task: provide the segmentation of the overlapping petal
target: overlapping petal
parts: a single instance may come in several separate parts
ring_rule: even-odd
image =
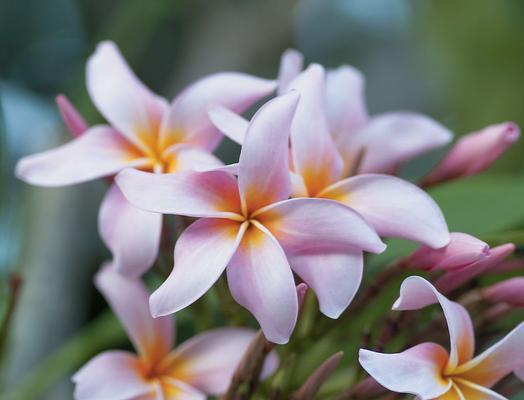
[[[517,368],[524,358],[524,323],[521,323],[501,340],[470,361],[458,367],[454,372],[457,377],[470,381],[487,388],[491,387],[504,377]]]
[[[276,87],[276,81],[263,79],[241,73],[222,72],[207,76],[190,85],[177,96],[162,123],[161,140],[164,147],[169,146],[180,141],[213,150],[219,142],[221,138],[220,132],[215,128],[208,117],[208,107],[217,104],[226,107],[234,112],[241,113],[257,101],[270,94]]]
[[[149,383],[142,373],[142,367],[138,359],[131,353],[123,351],[108,351],[98,355],[89,362],[73,376],[72,380],[76,384],[74,396],[76,400],[116,400],[142,398],[147,398],[155,389],[153,385]]]
[[[161,119],[167,108],[167,102],[153,93],[144,85],[138,79],[131,70],[114,43],[106,41],[99,44],[87,63],[86,72],[87,88],[93,102],[102,115],[120,132],[130,141],[146,152],[156,147]]]
[[[345,148],[351,141],[349,137],[353,135],[367,123],[369,119],[368,113],[366,107],[364,93],[364,78],[361,72],[350,66],[342,66],[336,69],[328,70],[326,77],[326,91],[325,98],[326,110],[331,133],[344,160],[347,166],[353,161],[348,158],[352,153],[352,146]]]
[[[321,190],[341,177],[343,166],[343,161],[337,150],[330,134],[325,112],[324,96],[325,92],[325,75],[324,70],[319,64],[313,64],[304,71],[291,83],[290,88],[298,91],[301,96],[291,128],[291,143],[294,171],[301,175],[308,190],[310,196],[314,196]]]
[[[127,167],[139,167],[147,165],[148,161],[117,132],[108,126],[94,126],[86,131],[82,136],[58,148],[25,157],[18,162],[16,169],[16,176],[31,184],[45,186],[63,186],[87,181],[97,178],[114,174]]]
[[[160,387],[157,395],[156,400],[204,400],[208,397],[206,395],[182,381],[173,378],[167,377],[162,377],[159,383]]]
[[[112,185],[101,204],[98,223],[100,235],[112,253],[114,266],[121,273],[127,276],[138,277],[152,266],[156,258],[160,241],[162,218],[160,214],[148,212],[131,205],[124,197],[117,185]]]
[[[469,381],[463,381],[459,379],[455,379],[456,388],[461,393],[462,399],[467,400],[509,400],[505,397],[483,386],[474,383]]]
[[[447,322],[450,335],[450,355],[448,363],[445,369],[446,372],[453,371],[457,366],[470,360],[473,355],[475,343],[471,318],[463,306],[455,302],[449,300],[438,292],[428,281],[420,277],[413,276],[408,278],[402,283],[400,297],[394,304],[393,309],[398,310],[415,310],[420,309],[432,304],[439,303],[443,311]]]
[[[363,148],[364,156],[359,171],[361,173],[389,173],[405,161],[449,143],[452,139],[452,133],[446,128],[431,118],[420,114],[409,112],[392,112],[374,116],[365,126],[349,139],[355,154]]]
[[[244,237],[237,251],[231,260],[227,270],[228,283],[232,294],[236,301],[250,311],[258,321],[267,339],[275,343],[282,344],[287,343],[296,323],[298,311],[297,293],[292,272],[284,252],[273,236],[258,223],[257,226],[251,225]]]
[[[185,342],[172,352],[166,361],[168,365],[165,370],[166,374],[175,376],[204,393],[218,395],[225,392],[239,363],[255,334],[252,330],[241,328],[219,328],[195,336]],[[278,365],[278,358],[275,352],[271,352],[266,359],[261,375],[262,380],[274,372]]]
[[[211,219],[202,218],[196,221],[185,230],[176,242],[174,254],[174,266],[172,272],[166,280],[151,296],[150,301],[151,311],[154,316],[167,315],[176,312],[192,303],[200,297],[213,285],[223,272],[238,246],[244,234],[245,226],[233,221],[215,218]]]
[[[450,390],[452,384],[451,380],[442,377],[442,371],[445,367],[448,357],[446,350],[439,345],[432,343],[422,343],[401,353],[391,354],[379,353],[361,349],[359,355],[359,362],[366,371],[383,386],[392,391],[413,394],[425,400],[439,398]]]
[[[149,293],[140,280],[123,277],[109,264],[105,264],[97,275],[95,280],[97,288],[104,296],[117,316],[124,326],[137,351],[141,354],[142,358],[152,363],[157,361],[169,353],[173,345],[174,335],[174,327],[172,318],[153,318],[150,314],[148,305]]]
[[[287,255],[292,268],[308,286],[312,288],[318,298],[320,310],[330,318],[338,318],[351,302],[358,290],[363,277],[363,254],[361,250],[326,248],[314,248],[306,249]]]
[[[282,53],[278,75],[278,95],[282,94],[286,92],[289,84],[299,75],[302,70],[304,62],[304,58],[302,54],[298,51],[293,49],[288,49]]]
[[[356,210],[375,228],[380,235],[396,237],[413,240],[426,244],[434,248],[439,248],[448,244],[450,239],[448,228],[441,210],[431,197],[418,187],[404,180],[392,176],[373,174],[364,174],[340,181],[321,192],[320,196],[336,200]]]
[[[205,172],[183,171],[172,174],[154,174],[132,169],[123,170],[116,178],[116,181],[128,201],[135,206],[145,210],[167,214],[173,214],[197,217],[232,218],[237,218],[240,211],[240,201],[236,179],[229,173],[221,171],[211,171]]]
[[[197,147],[185,144],[179,144],[172,146],[164,152],[164,156],[169,160],[165,173],[171,173],[183,171],[205,171],[222,167],[224,164],[215,156],[211,153],[207,151]]]
[[[326,248],[339,248],[351,250],[359,249],[376,253],[382,252],[386,247],[371,226],[355,211],[335,201],[327,199],[296,198],[276,203],[261,210],[256,214],[256,218],[276,237],[285,250],[291,252],[307,249]]]
[[[263,106],[259,110],[251,120],[240,155],[238,183],[244,205],[249,211],[253,211],[271,203],[288,198],[291,192],[291,184],[289,175],[288,144],[291,125],[299,97],[295,91],[269,101]]]
[[[237,143],[242,145],[249,125],[249,121],[225,107],[217,105],[214,105],[209,108],[208,114],[211,121],[218,130],[230,139]]]

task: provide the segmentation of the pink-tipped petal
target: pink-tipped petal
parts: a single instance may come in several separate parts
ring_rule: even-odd
[[[218,144],[221,138],[219,130],[214,127],[208,116],[208,110],[211,105],[217,104],[225,107],[236,113],[241,113],[256,102],[270,94],[276,87],[276,81],[263,79],[246,74],[229,72],[222,72],[207,76],[195,82],[182,91],[174,101],[162,124],[161,136],[163,145],[169,145],[181,140],[187,143],[213,150]]]
[[[137,78],[127,64],[114,42],[105,41],[100,43],[87,63],[86,72],[87,88],[92,101],[103,116],[120,132],[129,140],[144,151],[154,147],[157,143],[160,124],[163,115],[167,109],[167,102],[153,93],[143,84]]]
[[[119,274],[110,263],[106,263],[96,275],[95,284],[124,326],[137,351],[141,354],[143,358],[152,363],[158,361],[170,351],[173,345],[174,337],[174,324],[172,318],[153,318],[150,314],[148,304],[149,294],[143,283],[138,279],[127,278]]]
[[[239,175],[238,179],[240,192],[248,210],[252,211],[274,202],[288,198],[291,192],[291,186],[289,174],[288,146],[291,123],[298,103],[299,96],[295,91],[269,101],[263,106],[259,110],[251,120],[242,148],[239,161]]]
[[[451,387],[451,380],[442,377],[442,371],[446,364],[448,357],[446,350],[439,345],[432,343],[423,343],[402,352],[394,354],[384,354],[361,349],[359,353],[359,361],[363,368],[381,385],[394,392],[413,394],[424,400],[434,399],[448,392]]]
[[[290,83],[299,75],[303,68],[304,60],[303,54],[296,50],[292,49],[288,49],[284,51],[281,57],[280,65],[278,75],[278,88],[277,92],[280,95],[286,92]]]
[[[141,395],[145,398],[155,390],[154,386],[143,376],[142,367],[139,360],[131,353],[123,351],[108,351],[98,355],[91,360],[72,377],[72,381],[76,384],[74,395],[75,400],[116,400],[142,398]]]
[[[520,135],[519,127],[513,123],[504,123],[496,125],[491,125],[477,132],[471,133],[459,139],[443,159],[425,179],[425,183],[432,184],[460,177],[473,175],[481,172],[488,168],[508,149],[519,139]]]
[[[517,368],[524,359],[524,323],[521,323],[501,340],[470,361],[458,367],[453,374],[460,378],[464,379],[485,387],[491,387],[507,375]]]
[[[59,186],[75,184],[106,176],[112,175],[127,167],[139,167],[147,164],[148,160],[131,151],[129,145],[115,130],[107,126],[96,126],[89,129],[80,137],[58,148],[25,157],[20,160],[16,167],[16,176],[28,183],[43,186]]]
[[[182,233],[175,246],[174,257],[174,266],[172,272],[163,284],[152,294],[150,299],[151,311],[154,316],[168,315],[186,307],[202,296],[213,285],[223,272],[234,253],[245,231],[245,227],[236,222],[216,218],[210,219],[203,218],[195,222]]]
[[[296,288],[292,272],[283,250],[275,239],[267,230],[263,231],[255,226],[250,226],[227,269],[228,283],[232,294],[236,301],[251,312],[258,321],[267,339],[272,342],[280,344],[287,343],[296,323],[298,311],[298,304]]]
[[[218,105],[214,105],[209,108],[208,115],[214,126],[222,133],[230,139],[241,145],[243,144],[249,123],[247,120],[240,115],[232,111],[225,107]]]
[[[55,100],[59,110],[62,118],[67,128],[73,137],[77,137],[84,133],[88,128],[88,126],[83,117],[66,96],[60,93]]]
[[[233,216],[235,212],[240,212],[240,203],[236,179],[226,172],[218,171],[203,172],[183,171],[172,174],[154,174],[131,169],[123,170],[116,178],[116,181],[128,201],[135,206],[145,210],[167,214],[174,214],[195,217],[203,217],[226,218]]]
[[[410,267],[430,271],[439,270],[443,270],[447,271],[460,269],[485,258],[490,254],[490,248],[486,243],[468,234],[453,231],[450,235],[450,241],[448,245],[438,249],[434,249],[424,245],[418,249],[408,258],[407,263]]]
[[[170,160],[167,168],[166,173],[171,173],[183,171],[207,171],[221,169],[224,165],[221,160],[209,152],[200,148],[194,146],[183,144],[179,144],[171,147],[165,151],[164,156],[167,156]]]
[[[372,174],[364,174],[343,180],[331,186],[321,193],[322,197],[334,199],[358,211],[376,230],[380,235],[403,238],[423,243],[434,248],[439,248],[448,244],[450,239],[447,225],[441,210],[432,198],[418,187],[404,180],[392,176]]]
[[[464,307],[458,303],[449,300],[437,291],[429,281],[417,276],[413,276],[405,279],[401,286],[400,298],[394,304],[393,309],[398,310],[417,310],[436,303],[440,304],[447,322],[450,335],[450,340],[451,348],[449,360],[445,371],[452,371],[455,367],[468,361],[472,358],[475,344],[472,322],[468,313]]]
[[[518,307],[524,307],[524,277],[514,277],[495,284],[483,290],[483,298],[484,298],[492,302],[503,302]]]
[[[490,254],[484,258],[465,267],[455,271],[451,271],[446,273],[435,282],[435,285],[440,292],[444,293],[448,293],[474,278],[485,273],[494,268],[513,252],[515,249],[515,244],[509,243],[490,249]]]
[[[273,204],[260,211],[256,217],[263,225],[269,229],[286,251],[290,252],[328,247],[329,248],[353,250],[358,249],[375,253],[379,253],[385,250],[385,246],[371,226],[355,211],[333,200],[312,198],[296,198]]]
[[[298,76],[289,87],[298,91],[301,96],[291,128],[291,143],[294,171],[302,176],[310,196],[314,196],[328,185],[340,179],[343,167],[343,161],[337,150],[330,134],[325,112],[325,71],[319,64],[313,64]]]
[[[393,112],[379,115],[372,118],[369,123],[356,133],[351,140],[355,152],[363,149],[365,154],[358,172],[362,173],[389,173],[405,161],[445,145],[452,140],[452,133],[446,128],[434,120],[424,115],[408,112]]]
[[[113,184],[107,193],[100,207],[98,224],[100,235],[113,256],[113,264],[120,273],[132,277],[139,277],[152,266],[156,258],[160,241],[162,218],[161,214],[144,211],[130,204],[123,195],[117,185]]]
[[[166,373],[180,376],[186,383],[209,395],[219,395],[225,392],[238,365],[253,338],[256,332],[242,328],[220,328],[211,330],[193,337],[182,344],[169,356],[169,366]],[[273,373],[279,365],[278,357],[275,352],[271,352],[266,359],[261,375],[262,380]]]
[[[363,256],[362,251],[358,250],[353,251],[337,249],[322,248],[316,249],[312,248],[288,255],[289,261],[293,270],[315,293],[318,299],[321,312],[331,318],[337,319],[351,302],[359,288],[363,274]]]
[[[366,107],[364,95],[364,78],[361,72],[354,68],[349,66],[342,66],[333,70],[328,70],[326,77],[326,93],[325,97],[327,116],[331,133],[347,167],[355,160],[350,159],[354,154],[354,149],[351,143],[351,137],[368,122],[369,117]]]

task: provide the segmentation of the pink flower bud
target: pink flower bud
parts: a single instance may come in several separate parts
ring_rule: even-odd
[[[486,273],[495,268],[507,257],[515,251],[515,245],[511,243],[507,243],[490,249],[490,254],[486,257],[465,267],[452,271],[446,273],[436,281],[435,285],[440,292],[444,294],[448,293],[458,287],[482,274]]]
[[[493,268],[488,271],[489,274],[497,274],[516,271],[516,270],[520,270],[524,269],[524,259],[520,258],[518,259],[514,259],[506,260],[497,265]]]
[[[422,183],[426,186],[461,177],[474,175],[479,173],[490,167],[507,149],[519,139],[520,133],[519,127],[515,123],[508,122],[489,126],[477,132],[468,134],[458,140],[448,153],[434,169],[429,174]]]
[[[427,246],[422,246],[406,259],[406,264],[410,267],[428,271],[441,270],[456,270],[467,266],[488,256],[490,252],[489,246],[484,242],[468,234],[458,232],[450,233],[450,241],[448,245],[439,249],[433,249]]]
[[[495,284],[483,290],[483,297],[492,302],[502,302],[517,307],[524,307],[524,277],[515,277]]]
[[[88,128],[87,124],[82,116],[65,95],[61,94],[56,97],[55,101],[58,107],[63,120],[66,126],[73,137],[77,137],[84,133]]]

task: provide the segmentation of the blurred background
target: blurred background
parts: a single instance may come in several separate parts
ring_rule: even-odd
[[[12,172],[19,157],[53,147],[69,139],[53,101],[58,93],[66,93],[91,124],[102,120],[87,96],[84,79],[84,64],[98,42],[107,39],[115,41],[138,76],[153,90],[171,100],[189,82],[211,72],[223,70],[242,71],[274,79],[282,52],[291,46],[303,52],[308,62],[316,61],[331,67],[350,63],[365,74],[367,103],[371,114],[389,110],[413,110],[431,115],[459,135],[499,122],[514,121],[524,126],[524,2],[517,0],[411,0],[214,0],[120,0],[0,0],[0,399],[4,390],[25,386],[26,399],[71,399],[70,369],[111,344],[122,347],[126,342],[116,321],[101,312],[106,306],[91,284],[93,274],[108,255],[97,235],[97,210],[106,186],[101,181],[71,187],[50,189],[31,187],[16,180]],[[432,193],[444,209],[452,229],[466,231],[483,237],[518,228],[524,223],[524,161],[522,140],[485,177],[469,180],[463,185],[451,184]],[[409,164],[404,172],[409,177],[422,175],[439,157],[437,153]],[[239,149],[227,141],[218,150],[224,161],[234,161]]]

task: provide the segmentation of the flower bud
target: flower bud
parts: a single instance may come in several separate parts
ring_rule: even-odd
[[[423,181],[423,186],[428,186],[445,181],[461,177],[474,175],[479,173],[490,167],[499,157],[519,139],[520,133],[519,127],[515,123],[508,122],[489,126],[477,132],[468,134],[458,140],[447,154],[433,170],[428,175]]]
[[[457,270],[447,272],[435,282],[435,286],[441,293],[446,294],[470,280],[495,268],[507,257],[515,251],[515,244],[510,243],[491,248],[489,255],[484,258],[465,267]]]
[[[502,302],[517,307],[524,307],[524,277],[515,277],[495,284],[483,290],[482,294],[485,299],[491,302]]]
[[[87,124],[82,116],[65,95],[61,94],[56,97],[55,101],[58,107],[63,120],[66,126],[73,137],[77,137],[84,133],[88,128]]]
[[[484,242],[468,234],[458,232],[450,233],[450,241],[448,245],[439,249],[433,249],[427,246],[422,246],[406,259],[406,264],[410,267],[428,271],[441,270],[447,270],[445,271],[460,269],[480,260],[488,256],[490,252],[489,246]]]

